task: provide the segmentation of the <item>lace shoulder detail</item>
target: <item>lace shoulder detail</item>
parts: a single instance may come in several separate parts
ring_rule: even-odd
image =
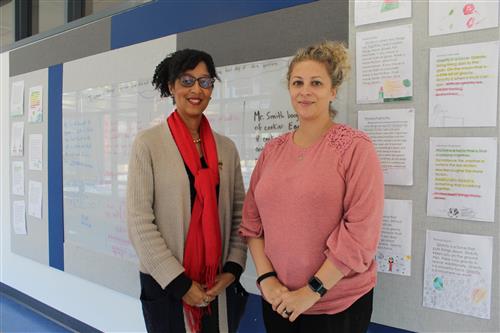
[[[344,124],[342,124],[333,128],[328,135],[328,139],[330,146],[337,150],[341,157],[345,152],[352,144],[355,139],[358,138],[366,140],[372,142],[368,135],[361,131],[350,127]]]

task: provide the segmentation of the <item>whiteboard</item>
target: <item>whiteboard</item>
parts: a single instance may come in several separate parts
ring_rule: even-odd
[[[250,177],[259,155],[266,142],[286,132],[296,129],[298,125],[298,118],[291,105],[286,78],[290,57],[279,58],[225,66],[217,68],[217,73],[222,80],[215,87],[210,104],[205,112],[213,129],[230,138],[234,141],[240,154],[242,172],[246,189],[248,188]],[[345,111],[347,98],[344,90],[340,89],[333,106],[339,113],[339,118],[348,116]]]
[[[160,98],[160,93],[154,90],[150,82],[154,68],[164,56],[161,52],[145,66],[142,62],[138,71],[136,63],[145,52],[144,46],[133,52],[127,47],[72,62],[64,66],[63,105],[63,175],[64,197],[65,253],[67,271],[117,290],[133,295],[137,294],[138,284],[128,274],[137,274],[137,257],[128,237],[126,223],[126,195],[129,154],[134,137],[139,131],[164,120],[174,107],[170,98]],[[297,127],[297,117],[291,106],[287,86],[286,75],[290,58],[286,57],[220,67],[216,70],[222,81],[216,83],[210,104],[205,112],[214,130],[232,139],[239,150],[244,181],[247,187],[257,159],[267,141]],[[257,274],[250,259],[242,281],[251,292],[258,293],[254,283]],[[347,98],[341,89],[334,107],[346,118],[345,106]],[[131,282],[117,285],[116,279],[126,280]],[[156,48],[165,47],[160,43],[156,43]]]
[[[162,120],[173,107],[169,99],[161,99],[150,83],[156,66],[167,54],[176,50],[176,36],[173,35],[65,63],[63,69],[63,117],[62,121],[63,143],[64,230],[65,234],[64,249],[65,271],[137,298],[139,290],[138,260],[128,238],[125,214],[126,190],[129,153],[132,141],[138,131]]]
[[[75,243],[83,247],[137,263],[137,257],[128,237],[126,222],[126,194],[129,153],[134,138],[137,132],[162,121],[165,113],[173,107],[170,99],[161,99],[151,85],[150,79],[142,79],[106,85],[63,94],[63,160],[65,241]]]

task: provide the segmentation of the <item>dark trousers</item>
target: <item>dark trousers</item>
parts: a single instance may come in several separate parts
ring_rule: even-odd
[[[348,308],[340,313],[329,315],[330,314],[314,315],[301,315],[292,323],[273,310],[271,304],[262,299],[264,324],[268,333],[308,333],[312,332],[331,333],[365,333],[371,320],[373,297],[373,289],[359,299]]]
[[[172,294],[166,291],[148,274],[140,273],[141,291],[141,303],[146,326],[148,333],[185,333],[183,309],[182,301],[173,297]],[[228,314],[228,324],[230,332],[236,332],[240,320],[243,315],[248,295],[239,282],[235,282],[226,289]],[[202,333],[219,333],[218,307],[217,298],[214,301],[210,303],[211,311],[211,315],[205,315],[202,319]]]

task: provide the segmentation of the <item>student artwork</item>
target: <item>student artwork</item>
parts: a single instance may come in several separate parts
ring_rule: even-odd
[[[43,166],[43,134],[29,134],[29,170],[34,170],[41,171]]]
[[[12,194],[14,195],[23,196],[24,194],[24,161],[12,161]]]
[[[423,306],[431,308],[453,312],[485,319],[490,319],[492,266],[493,237],[442,232],[427,230],[425,254],[423,300]]]
[[[42,206],[43,188],[41,182],[29,180],[29,186],[28,199],[29,197],[28,206],[28,215],[29,215],[38,219],[42,219]]]
[[[356,102],[359,104],[382,103],[405,100],[411,100],[413,93],[413,65],[412,42],[412,25],[404,25],[394,27],[357,33],[356,36]]]
[[[393,271],[394,258],[393,257],[389,257],[388,260],[388,271],[391,272]]]
[[[404,18],[411,17],[411,0],[355,0],[355,26],[387,21]]]
[[[429,36],[476,30],[494,27],[498,27],[498,11],[499,1],[469,0],[459,0],[452,1],[429,0]]]
[[[381,237],[377,251],[376,258],[379,272],[387,273],[405,276],[411,276],[411,265],[412,257],[411,253],[412,217],[412,200],[397,200],[385,199],[384,204],[384,211]]]
[[[24,152],[24,122],[13,122],[11,126],[11,156],[16,156],[18,157],[23,156]]]
[[[415,114],[414,109],[392,109],[388,110],[380,110],[358,111],[358,128],[368,134],[374,144],[384,172],[384,184],[389,185],[413,185],[413,154]]]
[[[499,41],[485,43],[467,44],[430,49],[429,86],[429,127],[496,127],[497,115],[498,73]]]
[[[15,200],[17,201],[13,201],[12,214],[12,224],[14,233],[18,235],[25,235],[27,234],[26,223],[26,212],[25,201],[23,200]]]
[[[11,116],[19,116],[23,115],[24,111],[24,81],[17,81],[12,84],[11,88],[11,92],[10,111]]]
[[[430,137],[429,160],[428,196],[427,205],[427,215],[452,219],[470,220],[488,222],[494,222],[497,157],[497,137]]]
[[[28,118],[28,122],[34,123],[38,123],[42,122],[43,118],[43,86],[37,86],[35,87],[31,87],[29,93],[29,103]]]

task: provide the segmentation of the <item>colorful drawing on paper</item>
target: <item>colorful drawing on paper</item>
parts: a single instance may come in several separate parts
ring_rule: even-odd
[[[466,1],[429,1],[429,36],[438,35],[489,28],[498,26],[498,1],[491,1],[470,0]]]
[[[355,15],[355,25],[357,26],[379,22],[394,20],[404,18],[411,17],[411,8],[412,4],[411,0],[355,0],[355,7],[354,11]]]

